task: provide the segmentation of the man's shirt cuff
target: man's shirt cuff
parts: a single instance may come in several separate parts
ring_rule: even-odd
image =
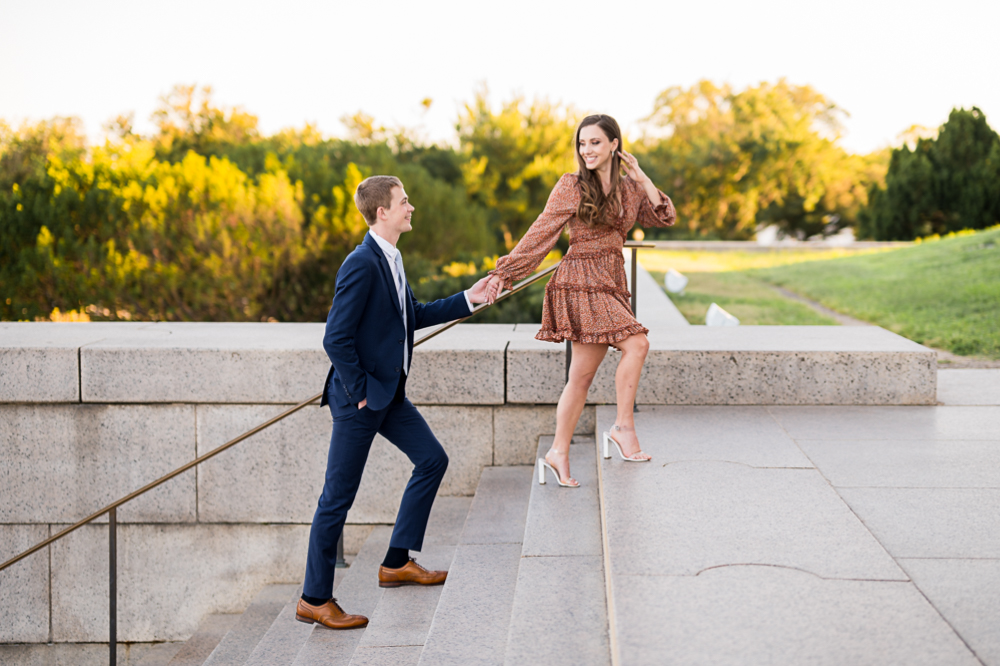
[[[467,305],[469,309],[470,313],[474,310],[474,307],[469,297],[468,292],[469,291],[464,291],[463,294],[465,298]]]

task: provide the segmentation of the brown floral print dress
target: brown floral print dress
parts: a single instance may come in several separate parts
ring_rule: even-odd
[[[531,275],[554,246],[564,228],[569,225],[570,244],[568,251],[546,287],[541,328],[535,337],[542,341],[614,344],[636,334],[649,332],[635,318],[631,309],[622,250],[628,232],[637,221],[644,226],[673,226],[677,213],[670,199],[660,191],[661,204],[654,207],[642,187],[626,176],[621,180],[623,211],[613,225],[589,228],[576,215],[581,196],[576,174],[564,174],[553,190],[544,210],[509,255],[500,258],[492,274],[503,278],[505,289],[510,289],[513,282]]]

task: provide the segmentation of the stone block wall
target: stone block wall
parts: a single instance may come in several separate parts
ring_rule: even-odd
[[[320,391],[329,364],[320,346],[323,324],[1,324],[0,338],[0,557],[6,558]],[[314,404],[119,510],[119,636],[124,642],[186,639],[205,613],[241,611],[263,584],[301,581],[309,526],[322,483],[331,428],[329,411]],[[722,329],[679,326],[654,328],[637,401],[656,404],[932,404],[936,394],[935,353],[881,329],[825,327],[745,327]],[[417,349],[407,390],[448,452],[451,460],[440,494],[472,495],[483,466],[533,464],[539,436],[554,434],[555,408],[565,377],[564,346],[534,341],[535,325],[460,325]],[[0,574],[0,642],[82,642],[107,640],[107,527],[93,523]],[[345,535],[346,551],[356,551],[374,524],[392,522],[411,467],[403,454],[377,437]],[[617,352],[611,351],[600,368],[589,395],[591,404],[613,403]],[[578,433],[595,432],[594,406],[589,406],[578,426]]]
[[[319,392],[329,364],[320,346],[323,325],[155,324],[4,324],[0,327],[0,557],[7,558],[281,412],[294,403]],[[322,484],[332,425],[329,411],[315,403],[207,462],[122,507],[118,512],[119,640],[140,642],[185,639],[207,613],[240,612],[263,584],[301,581],[310,522]],[[505,405],[506,344],[515,326],[483,326],[446,333],[417,351],[407,391],[451,457],[441,495],[472,495],[484,465],[532,464],[539,436],[554,432],[554,405]],[[86,642],[107,640],[108,544],[104,516],[0,574],[0,643]],[[403,453],[377,436],[345,536],[345,550],[355,553],[374,524],[392,523],[411,468]],[[590,406],[579,424],[581,433],[594,431],[594,410]]]

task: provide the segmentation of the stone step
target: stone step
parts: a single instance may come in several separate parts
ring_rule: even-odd
[[[136,666],[167,666],[171,660],[184,645],[184,642],[166,642],[156,644],[149,649],[136,664]]]
[[[419,662],[420,666],[469,666],[502,664],[521,551],[530,490],[532,467],[488,467],[484,469],[458,544],[447,582],[442,591]]]
[[[302,623],[295,620],[296,607],[301,591],[301,584],[295,588],[291,599],[287,600],[281,611],[253,649],[245,662],[247,666],[268,666],[272,664],[291,664],[311,633],[313,625]],[[351,568],[336,570],[334,580],[334,593],[336,594],[341,584],[351,572]]]
[[[379,526],[374,529],[352,565],[351,572],[338,589],[336,595],[338,602],[347,612],[366,615],[371,620],[364,630],[334,631],[316,625],[295,659],[294,666],[306,666],[377,663],[385,659],[390,663],[415,663],[406,660],[417,655],[427,633],[442,588],[407,587],[388,589],[378,587],[377,572],[390,542],[392,527]],[[428,525],[423,551],[414,555],[422,565],[436,569],[449,569],[461,528],[470,505],[470,498],[439,498],[435,502]]]
[[[611,663],[603,565],[603,553],[595,442],[593,437],[575,437],[570,448],[571,475],[581,484],[579,488],[559,487],[552,474],[546,470],[546,485],[537,484],[538,466],[531,484],[530,498],[506,647],[504,663],[512,666],[530,663],[542,663],[555,666],[581,664],[598,666]],[[553,437],[540,437],[537,457],[542,458],[551,446]]]
[[[225,636],[204,662],[204,666],[243,666],[257,645],[291,598],[295,598],[299,593],[299,586],[292,584],[267,585],[258,593],[249,606],[243,613],[236,624]]]
[[[974,664],[975,658],[801,449],[789,433],[793,429],[766,407],[700,407],[640,406],[634,422],[643,450],[654,457],[650,463],[629,463],[616,454],[599,462],[600,497],[604,521],[611,647],[620,664],[732,664]],[[614,407],[597,407],[598,434],[610,427],[616,416]],[[840,422],[825,421],[815,409],[807,413],[812,430],[843,428]]]
[[[201,666],[231,628],[236,625],[240,618],[239,614],[212,614],[205,617],[199,625],[197,630],[182,646],[168,663],[169,666]]]
[[[370,618],[383,591],[373,582],[390,540],[392,528],[387,526],[376,526],[360,550],[340,585],[334,590],[334,596],[347,613],[364,615]],[[348,664],[353,653],[366,628],[346,630],[332,630],[317,624],[309,625],[294,621],[294,612],[291,619],[294,624],[307,628],[294,658],[279,662],[299,666],[314,666],[320,664]]]
[[[405,586],[385,590],[365,632],[350,662],[351,666],[361,666],[379,664],[416,665],[429,631],[444,586]],[[421,565],[433,570],[450,570],[455,550],[473,498],[461,497],[438,497],[429,521],[422,550],[416,558]]]

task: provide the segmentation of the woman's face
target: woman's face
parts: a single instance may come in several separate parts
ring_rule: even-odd
[[[607,168],[610,164],[613,154],[618,148],[618,140],[610,141],[601,128],[597,124],[584,127],[580,130],[578,150],[588,169],[591,170]]]

